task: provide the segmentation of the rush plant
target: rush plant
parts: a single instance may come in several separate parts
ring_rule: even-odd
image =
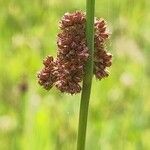
[[[99,80],[108,76],[107,67],[110,67],[112,63],[111,64],[112,55],[106,51],[106,41],[109,37],[109,34],[107,30],[106,22],[102,18],[100,19],[94,17],[95,7],[95,0],[86,0],[86,13],[81,11],[77,11],[72,13],[65,13],[61,19],[59,23],[60,32],[57,36],[57,44],[58,50],[56,59],[51,56],[47,56],[45,60],[43,61],[44,67],[38,74],[38,79],[39,84],[47,90],[49,90],[54,86],[62,92],[69,93],[72,95],[78,93],[82,91],[81,98],[79,118],[78,133],[77,146],[77,150],[84,150],[85,148],[86,130],[89,104],[91,89],[93,73]],[[81,81],[83,85],[81,87]]]

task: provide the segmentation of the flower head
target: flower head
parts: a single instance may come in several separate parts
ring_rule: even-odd
[[[42,86],[47,90],[51,89],[56,79],[56,76],[54,75],[55,67],[55,63],[52,56],[47,56],[46,59],[43,60],[44,68],[38,73],[38,77],[39,79],[38,83]]]
[[[109,73],[107,69],[107,67],[110,67],[112,63],[112,56],[111,54],[107,52],[106,47],[106,42],[109,36],[109,33],[107,31],[107,27],[106,22],[102,19],[96,19],[95,24],[95,44],[94,61],[94,73],[96,77],[96,78],[101,79],[108,76],[109,74]]]
[[[59,23],[60,31],[57,36],[57,46],[58,48],[57,57],[54,61],[52,56],[49,56],[43,61],[44,67],[38,74],[39,82],[39,84],[43,86],[43,87],[48,90],[52,88],[51,87],[55,85],[61,92],[64,92],[72,94],[78,93],[81,91],[81,87],[80,83],[82,82],[83,78],[84,70],[84,66],[89,56],[87,44],[85,31],[86,19],[85,13],[84,13],[80,11],[76,11],[78,12],[69,13],[65,13],[65,14],[62,18]],[[111,61],[112,55],[106,51],[105,44],[106,41],[109,35],[106,30],[106,23],[104,20],[100,19],[96,19],[95,24],[95,41],[94,64],[94,68],[93,73],[95,74],[96,78],[101,79],[107,76],[108,76],[108,71],[105,69],[110,66],[111,66]]]

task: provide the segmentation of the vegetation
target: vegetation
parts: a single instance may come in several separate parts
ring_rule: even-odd
[[[41,60],[48,54],[56,55],[56,37],[58,30],[58,22],[61,17],[66,11],[85,10],[85,0],[77,0],[73,1],[67,0],[1,0],[0,3],[0,150],[76,150],[76,144],[80,98],[80,94],[73,96],[62,94],[55,89],[53,89],[47,92],[38,85],[36,78],[36,73],[42,66]],[[112,33],[111,39],[108,43],[108,48],[113,55],[113,64],[110,70],[110,76],[106,79],[98,82],[93,78],[92,90],[90,103],[87,133],[86,150],[117,150],[150,150],[150,145],[149,141],[150,137],[150,97],[149,93],[150,89],[150,69],[149,65],[150,51],[150,15],[149,10],[150,0],[124,0],[120,1],[112,0],[97,0],[95,6],[96,17],[105,17]]]

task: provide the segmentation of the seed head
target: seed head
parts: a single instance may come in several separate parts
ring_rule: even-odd
[[[109,36],[109,33],[107,31],[107,27],[106,22],[102,19],[96,19],[95,24],[95,43],[94,60],[94,73],[96,77],[96,78],[101,79],[105,77],[108,77],[109,73],[107,69],[107,67],[110,67],[112,63],[112,56],[111,54],[107,52],[106,47],[106,42]]]
[[[54,61],[52,56],[47,56],[45,60],[43,61],[44,67],[38,74],[39,81],[38,81],[40,85],[41,85],[47,90],[51,89],[54,85],[62,92],[73,94],[79,93],[81,91],[81,87],[80,83],[82,82],[84,73],[84,67],[87,60],[89,56],[85,32],[86,18],[85,13],[84,13],[80,11],[75,11],[77,12],[69,13],[65,13],[65,14],[61,19],[59,23],[60,31],[57,36],[57,56],[55,60]],[[95,74],[96,78],[101,79],[108,76],[108,72],[106,68],[111,66],[111,60],[112,56],[111,54],[107,52],[105,44],[109,36],[107,29],[106,22],[102,19],[95,19],[95,33],[94,37],[95,41],[94,64],[94,68],[93,73]]]
[[[83,73],[83,69],[85,62],[86,62],[89,55],[88,52],[85,35],[85,14],[81,12],[76,12],[74,13],[66,13],[62,18],[59,25],[61,30],[59,34],[58,33],[57,44],[58,48],[57,63],[58,70],[57,75],[57,81],[55,84],[58,89],[63,92],[72,93],[70,94],[79,93],[81,90],[80,82],[82,81]]]
[[[47,90],[51,89],[56,79],[56,76],[54,75],[55,69],[55,63],[52,56],[47,56],[46,59],[43,60],[44,67],[38,74],[38,83],[42,86]]]

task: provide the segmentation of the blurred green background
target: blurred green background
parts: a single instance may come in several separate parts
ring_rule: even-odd
[[[71,96],[66,94],[62,94],[54,88],[48,92],[41,88],[37,83],[36,73],[42,66],[42,60],[45,56],[50,54],[56,57],[56,37],[58,30],[58,23],[60,18],[67,11],[71,12],[77,10],[85,10],[85,0],[74,0],[76,1],[67,0],[0,0],[0,150],[75,150],[76,143],[80,95]],[[93,79],[92,93],[91,98],[89,112],[86,150],[150,150],[150,71],[150,9],[150,0],[96,0],[96,16],[105,18],[109,26],[112,36],[108,43],[108,48],[113,55],[113,65],[110,70],[110,75],[107,79],[100,81]]]

